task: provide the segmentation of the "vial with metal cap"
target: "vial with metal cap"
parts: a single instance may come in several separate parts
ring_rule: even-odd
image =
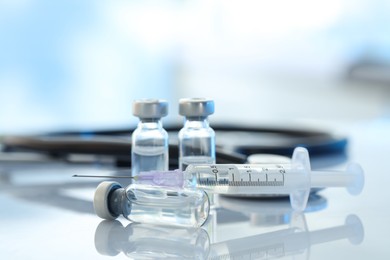
[[[157,170],[168,170],[168,134],[163,128],[161,118],[168,114],[168,104],[166,100],[148,99],[143,100],[135,100],[133,103],[133,115],[139,117],[140,120],[137,127],[132,135],[132,150],[131,154],[132,172],[132,176],[137,176],[139,172]]]
[[[179,139],[179,166],[180,170],[185,170],[188,165],[193,164],[215,164],[215,132],[209,125],[208,120],[208,116],[214,113],[214,101],[209,99],[201,98],[193,98],[191,99],[180,99],[179,104],[179,114],[185,117],[184,127],[180,130],[178,135]]]
[[[131,184],[124,189],[118,182],[106,181],[99,184],[95,192],[94,199],[94,208],[97,215],[101,218],[111,220],[116,218],[121,215],[133,222],[137,223],[141,223],[187,227],[199,227],[203,225],[207,219],[209,214],[210,204],[208,196],[203,190],[172,187],[163,187],[139,184]]]

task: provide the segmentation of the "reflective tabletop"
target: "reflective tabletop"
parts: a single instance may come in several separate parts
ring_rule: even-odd
[[[345,189],[337,188],[327,188],[311,194],[306,210],[302,213],[292,211],[288,198],[241,198],[221,196],[217,197],[208,219],[202,228],[181,228],[133,223],[121,217],[113,221],[103,220],[95,215],[93,207],[93,194],[101,179],[83,179],[71,178],[73,174],[111,174],[117,168],[107,163],[68,163],[64,161],[47,160],[40,155],[20,155],[19,159],[4,154],[0,155],[0,252],[3,259],[221,259],[389,259],[390,253],[387,236],[390,232],[390,210],[389,205],[390,193],[387,185],[390,181],[385,166],[390,154],[390,121],[373,121],[369,123],[355,125],[348,130],[349,142],[349,149],[342,159],[326,156],[312,158],[312,169],[344,169],[348,161],[359,162],[365,171],[365,187],[360,195],[351,197]]]

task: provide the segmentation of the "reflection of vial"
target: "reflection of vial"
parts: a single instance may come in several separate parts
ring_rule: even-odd
[[[210,241],[207,232],[202,228],[185,228],[166,226],[149,225],[134,223],[130,223],[125,227],[117,220],[112,221],[104,220],[96,227],[95,238],[95,248],[100,254],[110,256],[115,256],[122,252],[126,256],[131,259],[207,259],[210,248]]]
[[[190,164],[215,164],[215,132],[209,125],[207,117],[214,113],[214,103],[212,100],[200,98],[195,98],[193,99],[181,99],[179,102],[179,111],[180,115],[185,116],[185,121],[184,126],[179,133],[179,166],[180,170],[184,170]]]
[[[162,126],[161,118],[168,114],[168,102],[161,100],[150,99],[148,100],[136,100],[133,104],[133,115],[140,118],[137,128],[132,135],[132,176],[136,176],[139,172],[155,170],[168,170],[168,135]]]
[[[116,182],[104,181],[97,187],[94,198],[94,205],[95,211],[99,217],[106,219],[114,219],[121,215],[133,222],[161,225],[166,225],[188,227],[199,227],[203,225],[207,219],[209,214],[210,204],[207,194],[203,191],[199,189],[189,189],[165,187],[163,188],[157,186],[137,184],[130,184],[126,189]]]

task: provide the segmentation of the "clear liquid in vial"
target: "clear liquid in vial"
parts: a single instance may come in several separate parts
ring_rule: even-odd
[[[138,147],[132,154],[132,176],[135,176],[139,174],[139,172],[150,171],[154,171],[159,170],[164,171],[168,170],[168,151],[163,147]]]
[[[215,164],[215,159],[211,157],[205,156],[187,156],[179,158],[180,170],[184,170],[183,171],[189,166],[187,165],[194,164],[198,165],[203,164]]]

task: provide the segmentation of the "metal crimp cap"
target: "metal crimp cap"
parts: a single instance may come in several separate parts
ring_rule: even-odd
[[[210,99],[202,98],[186,98],[184,99],[180,99],[179,104],[179,114],[186,117],[206,117],[214,113],[214,101]]]
[[[134,116],[144,119],[148,119],[159,118],[165,117],[168,113],[168,103],[166,100],[152,99],[142,99],[140,100],[135,100],[133,103],[132,111]]]

